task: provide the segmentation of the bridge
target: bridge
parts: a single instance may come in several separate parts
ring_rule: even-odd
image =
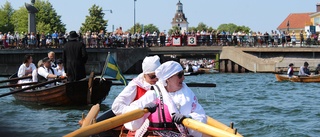
[[[123,72],[130,73],[140,73],[142,70],[141,63],[145,56],[154,55],[159,55],[162,62],[169,60],[178,60],[184,58],[195,58],[193,59],[208,58],[215,59],[218,54],[220,58],[218,64],[220,72],[273,72],[287,69],[288,63],[294,63],[297,71],[304,61],[309,61],[311,70],[315,68],[320,61],[320,48],[314,47],[303,48],[297,47],[288,47],[284,48],[280,47],[274,48],[240,47],[228,46],[179,46],[175,47],[169,46],[167,47],[134,48],[100,48],[102,49],[88,48],[87,50],[89,57],[86,67],[88,75],[92,70],[96,74],[100,74],[105,62],[106,58],[109,52],[117,61],[119,66]],[[10,75],[16,72],[23,61],[24,54],[33,54],[34,63],[46,56],[49,51],[54,51],[56,54],[56,58],[62,58],[62,49],[30,49],[26,50],[12,49],[0,50],[0,75]]]

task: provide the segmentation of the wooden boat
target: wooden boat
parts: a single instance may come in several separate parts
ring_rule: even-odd
[[[299,82],[303,82],[307,83],[312,82],[320,82],[320,75],[316,75],[304,76],[294,76],[290,78],[289,79],[288,75],[282,74],[275,74],[275,76],[278,82],[279,81],[286,81]]]
[[[91,81],[90,78],[86,78],[79,81],[73,82],[62,83],[48,88],[37,88],[33,90],[29,90],[12,94],[16,100],[26,102],[35,103],[43,105],[56,106],[61,106],[94,104],[101,103],[105,99],[109,92],[112,82],[104,79],[100,82],[100,78],[93,78],[93,76]],[[21,87],[16,87],[14,88],[10,88],[10,91],[13,92],[21,89]],[[18,76],[15,74],[11,76],[10,75],[9,79]],[[88,88],[92,86],[92,88]]]
[[[140,118],[146,113],[148,113],[147,109],[142,110],[138,109],[124,114],[113,117],[97,123],[94,122],[97,115],[99,111],[99,105],[94,105],[89,112],[87,117],[81,120],[83,124],[81,128],[64,136],[64,137],[87,136],[93,135],[113,137],[126,136],[128,131],[124,129],[123,124],[130,121]],[[233,129],[233,125],[229,127],[218,121],[208,116],[207,117],[207,124],[205,124],[189,118],[184,119],[182,122],[183,125],[189,128],[211,136],[228,137],[242,137],[242,135],[241,134],[237,132],[237,129]]]

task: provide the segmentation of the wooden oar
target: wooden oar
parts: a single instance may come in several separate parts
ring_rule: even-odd
[[[1,88],[5,88],[16,87],[20,86],[29,85],[37,84],[39,82],[31,82],[29,83],[24,83],[16,84],[12,84],[1,86],[0,87]]]
[[[220,129],[203,123],[189,118],[185,118],[182,122],[182,124],[186,127],[197,131],[205,134],[208,135],[215,137],[242,137],[241,135],[237,135]]]
[[[83,127],[68,134],[63,137],[81,137],[88,136],[100,133],[114,128],[119,126],[123,124],[140,118],[146,113],[148,113],[148,110],[146,109],[140,110],[142,109],[138,109],[127,113],[113,117],[97,123]]]
[[[0,95],[0,97],[2,97],[13,94],[25,91],[25,90],[34,89],[34,88],[44,86],[51,83],[61,81],[59,80],[63,80],[59,78],[57,79],[56,79],[48,81],[42,83],[36,84],[32,86],[28,87],[18,90],[7,93]]]
[[[187,83],[186,82],[187,86],[192,87],[216,87],[216,84],[210,83]],[[112,85],[117,86],[121,86],[125,84],[121,83],[112,83]]]
[[[23,77],[12,78],[10,79],[0,81],[0,83],[8,82],[17,81],[23,79],[33,78],[31,77],[33,76],[25,76]]]
[[[232,134],[236,133],[237,136],[241,137],[242,135],[238,133],[237,134],[235,129],[233,129],[233,126],[230,127],[212,118],[208,116],[207,117],[207,124],[209,125],[228,132],[230,133],[234,133]]]

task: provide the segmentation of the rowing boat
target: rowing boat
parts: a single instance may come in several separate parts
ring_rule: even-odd
[[[79,129],[72,132],[64,136],[65,137],[89,136],[91,135],[104,136],[113,137],[126,136],[128,131],[124,128],[123,124],[136,119],[141,118],[145,113],[149,113],[147,109],[139,110],[141,109],[134,110],[130,112],[110,118],[100,122],[97,123],[91,122],[96,120],[95,119],[99,111],[98,112],[99,107],[97,105],[93,106],[89,112],[87,117],[82,119],[80,123],[92,123],[91,125],[85,124],[88,126],[83,126]],[[189,128],[210,136],[225,137],[241,137],[243,136],[239,133],[238,133],[236,129],[233,129],[233,125],[229,127],[218,121],[208,116],[207,117],[207,123],[205,124],[195,120],[188,118],[184,119],[182,122],[185,127]]]
[[[294,76],[290,78],[288,75],[282,74],[275,74],[275,76],[278,82],[279,81],[284,81],[299,82],[303,82],[307,83],[314,82],[320,82],[320,75],[316,75],[304,76]]]
[[[90,77],[74,82],[69,82],[57,84],[54,86],[46,88],[42,87],[36,88],[32,90],[27,90],[23,92],[19,92],[14,94],[12,94],[15,99],[19,101],[38,104],[42,105],[55,106],[75,106],[101,103],[105,99],[109,92],[112,82],[108,80],[102,79],[100,83],[100,78],[92,78],[92,81]],[[21,90],[21,87],[10,88],[10,92]],[[13,75],[8,78],[15,78],[16,74]],[[92,85],[92,89],[90,91],[89,85]],[[92,82],[93,83],[89,83],[89,81]]]

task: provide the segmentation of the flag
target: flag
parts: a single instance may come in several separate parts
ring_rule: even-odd
[[[121,81],[125,86],[128,84],[127,81],[121,72],[120,68],[119,67],[113,57],[108,54],[104,68],[104,72],[105,71],[103,74],[110,76],[116,79]]]

